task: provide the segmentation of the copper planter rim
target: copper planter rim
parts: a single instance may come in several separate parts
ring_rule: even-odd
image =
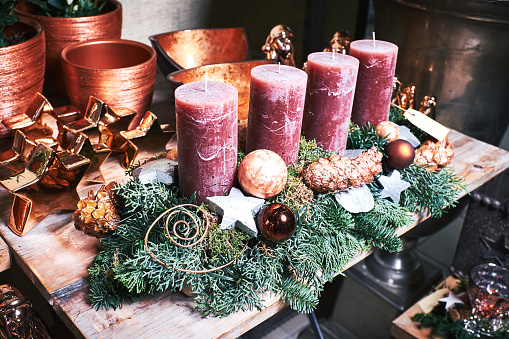
[[[41,25],[36,21],[27,17],[26,17],[15,15],[19,22],[26,24],[30,26],[35,29],[36,33],[35,35],[30,38],[29,39],[17,44],[9,46],[4,47],[0,47],[0,54],[6,54],[18,49],[23,49],[25,45],[31,44],[33,39],[37,38],[39,35],[43,33],[43,29]]]
[[[62,50],[61,55],[62,61],[71,65],[77,68],[90,70],[97,69],[101,69],[101,71],[124,69],[126,70],[133,69],[140,67],[144,64],[156,58],[156,53],[154,49],[147,45],[143,43],[132,40],[122,39],[99,39],[97,40],[90,40],[82,42],[75,43],[70,45],[66,47]],[[133,65],[124,67],[106,68],[90,67],[74,62],[69,59],[68,54],[75,50],[79,48],[102,45],[119,45],[136,47],[144,50],[149,53],[149,57],[142,61]]]
[[[249,39],[246,29],[243,27],[231,27],[229,28],[201,28],[178,30],[170,31],[149,36],[150,41],[157,54],[157,62],[159,67],[165,76],[168,76],[171,72],[188,68],[181,65],[167,52],[161,43],[160,38],[164,36],[182,32],[195,32],[197,33],[209,31],[218,33],[235,30],[241,30],[245,43],[246,54],[243,60],[226,60],[223,62],[236,62],[250,60],[251,51]],[[204,66],[205,64],[196,66]],[[202,52],[207,53],[207,50]]]
[[[72,105],[85,112],[89,97],[93,96],[103,101],[113,108],[124,107],[136,112],[136,116],[129,126],[133,129],[143,116],[149,109],[151,104],[155,82],[156,68],[156,53],[150,46],[137,41],[122,39],[99,39],[75,43],[64,48],[61,53],[61,60],[67,92]]]
[[[14,10],[15,15],[16,14],[23,15],[29,15],[35,17],[51,18],[51,20],[60,21],[68,21],[72,20],[78,22],[85,22],[85,23],[89,21],[90,16],[80,17],[49,17],[41,15],[34,14],[29,12],[26,12],[19,9],[20,5],[18,4]],[[119,9],[120,8],[122,8],[122,4],[117,0],[107,0],[115,7],[112,9],[104,12],[97,15],[94,15],[94,17],[100,17],[109,14],[109,13]]]

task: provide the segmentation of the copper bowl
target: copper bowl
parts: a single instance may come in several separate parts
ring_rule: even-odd
[[[45,57],[45,36],[42,28],[40,24],[28,18],[20,17],[18,22],[5,28],[4,33],[8,36],[24,34],[28,38],[26,41],[10,46],[0,48],[0,121],[18,114],[24,113],[36,93],[42,91],[44,79]],[[11,133],[4,125],[0,123],[0,138],[7,136]]]
[[[116,0],[109,0],[99,15],[84,17],[76,17],[66,18],[35,15],[35,8],[33,4],[24,1],[16,7],[15,13],[20,16],[24,16],[36,21],[41,24],[46,34],[46,77],[44,85],[44,93],[53,96],[65,97],[67,95],[60,60],[61,51],[67,46],[77,42],[101,39],[120,39],[122,27],[122,5]]]
[[[62,52],[62,66],[68,94],[71,104],[84,113],[90,96],[96,97],[112,107],[126,107],[136,111],[136,121],[139,121],[148,110],[151,104],[155,82],[156,62],[156,53],[150,46],[135,41],[119,39],[111,39],[109,40],[97,40],[77,43],[66,47]]]
[[[215,81],[221,81],[233,85],[238,91],[238,118],[240,121],[248,119],[249,99],[249,93],[251,73],[252,68],[261,65],[275,63],[275,60],[259,60],[236,62],[208,65],[177,71],[173,72],[167,76],[174,90],[179,86],[183,84],[203,80]]]
[[[151,43],[158,55],[157,62],[160,69],[165,76],[177,70],[186,69],[210,64],[242,61],[249,57],[250,53],[248,40],[244,28],[219,28],[217,29],[204,29],[182,30],[158,34],[149,37]]]

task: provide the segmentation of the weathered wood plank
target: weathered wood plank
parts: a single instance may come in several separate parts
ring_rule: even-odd
[[[86,302],[88,293],[87,270],[101,246],[98,240],[75,230],[72,222],[71,211],[56,211],[52,213],[24,237],[18,237],[5,225],[8,219],[12,199],[7,191],[0,191],[0,232],[13,252],[13,257],[54,307],[59,315],[76,336],[93,338],[110,337],[137,337],[144,338],[158,336],[172,337],[235,338],[268,318],[286,306],[275,296],[265,298],[267,308],[262,311],[240,312],[225,318],[208,317],[204,318],[192,309],[192,299],[179,293],[161,293],[141,299],[135,303],[125,305],[121,310],[95,310]],[[452,130],[449,139],[456,153],[452,165],[458,174],[465,177],[469,190],[473,190],[509,167],[509,153],[496,147],[475,140]],[[123,155],[109,157],[102,169],[107,181],[125,179],[124,170],[120,166],[120,160]],[[89,189],[97,190],[99,185],[79,187],[79,194],[83,198]],[[360,254],[350,263],[349,267],[365,258],[370,252]],[[398,230],[398,234],[402,234],[409,229]]]
[[[11,266],[11,261],[9,249],[7,245],[4,240],[0,237],[0,272],[2,272],[10,268]]]

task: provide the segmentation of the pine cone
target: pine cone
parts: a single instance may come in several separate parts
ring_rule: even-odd
[[[382,171],[381,161],[383,156],[381,152],[379,152],[375,146],[353,159],[349,159],[345,157],[334,154],[326,158],[321,158],[316,161],[305,168],[302,174],[305,184],[312,189],[321,193],[331,191],[343,190],[349,187],[358,187],[364,184],[371,183],[376,175]]]
[[[454,152],[449,142],[447,137],[440,141],[434,142],[430,140],[426,140],[416,152],[414,160],[414,163],[419,164],[427,164],[429,165],[425,168],[429,171],[436,171],[450,164],[454,155]]]
[[[104,184],[98,191],[96,195],[91,189],[86,197],[78,202],[78,208],[73,214],[74,225],[76,229],[84,232],[85,234],[99,238],[104,238],[113,232],[119,222],[119,218],[116,207],[117,205],[117,201],[115,195],[112,190],[115,184],[114,181],[106,186]]]

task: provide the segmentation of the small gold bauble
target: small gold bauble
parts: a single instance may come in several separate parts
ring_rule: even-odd
[[[390,121],[381,121],[376,127],[376,132],[378,136],[385,138],[390,142],[397,140],[399,137],[399,130],[398,126],[394,123]]]

